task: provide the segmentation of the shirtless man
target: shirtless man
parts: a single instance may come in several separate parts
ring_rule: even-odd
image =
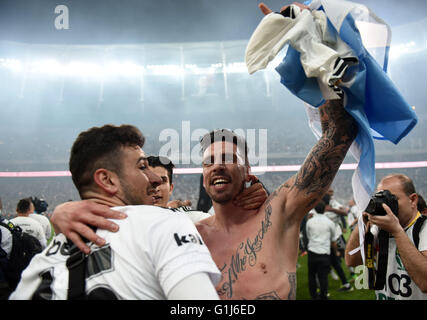
[[[233,139],[217,139],[202,139],[204,185],[213,202],[215,215],[197,223],[197,227],[223,277],[216,288],[221,299],[296,299],[296,265],[297,261],[300,225],[303,218],[316,204],[328,189],[357,133],[357,128],[354,119],[344,110],[342,100],[332,100],[319,107],[323,135],[311,150],[297,174],[286,181],[271,194],[262,206],[257,209],[246,210],[233,204],[233,200],[244,188],[245,183],[249,181],[250,170],[245,149],[240,138],[231,133]],[[84,204],[75,204],[74,209],[69,205],[56,207],[52,220],[74,243],[87,252],[79,234],[96,243],[103,243],[103,239],[96,236],[85,224],[91,224],[100,228],[113,229],[111,222],[102,217],[115,218],[119,217],[115,213],[101,208],[89,207]],[[78,211],[83,209],[94,213],[90,219],[81,218]],[[267,14],[267,6],[260,6],[262,11]],[[227,138],[231,134],[222,131]]]

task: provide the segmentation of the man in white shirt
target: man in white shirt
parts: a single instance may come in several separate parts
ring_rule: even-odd
[[[42,247],[45,248],[47,244],[45,233],[42,226],[39,222],[34,219],[29,217],[34,210],[34,206],[30,198],[20,199],[18,203],[16,211],[18,216],[10,220],[13,224],[19,226],[22,230],[22,231],[31,235],[38,239]]]
[[[127,215],[127,219],[114,221],[120,225],[120,231],[115,233],[99,229],[95,232],[106,239],[106,244],[100,247],[90,242],[91,254],[87,256],[80,253],[63,234],[57,235],[43,252],[34,257],[27,269],[23,272],[21,281],[15,291],[10,295],[11,300],[32,299],[54,300],[71,299],[123,299],[138,300],[171,299],[219,299],[214,286],[220,279],[220,273],[195,226],[187,216],[154,206],[140,206],[140,204],[154,204],[154,187],[162,181],[148,167],[147,159],[142,149],[144,138],[141,132],[135,127],[128,125],[117,126],[107,125],[99,128],[95,127],[81,133],[73,144],[70,157],[70,169],[74,183],[78,190],[81,198],[96,203],[106,205]],[[71,262],[76,257],[84,263],[75,264]]]
[[[213,203],[215,215],[199,222],[196,225],[217,264],[221,269],[223,277],[217,287],[217,291],[222,299],[296,299],[296,270],[300,225],[303,218],[321,198],[333,180],[337,171],[356,135],[358,129],[353,118],[345,111],[342,100],[331,100],[319,107],[322,126],[322,136],[310,152],[296,175],[292,176],[273,192],[259,209],[248,210],[236,206],[233,201],[244,189],[249,179],[250,168],[246,140],[227,129],[215,130],[207,134],[201,139],[203,176],[203,183]],[[90,251],[78,236],[79,229],[85,230],[84,237],[89,238],[98,243],[103,243],[102,238],[85,224],[95,225],[100,228],[111,229],[111,224],[105,222],[99,215],[110,216],[114,214],[105,208],[88,208],[84,203],[77,206],[87,207],[77,216],[84,215],[83,220],[79,217],[70,225],[59,228],[80,248],[86,252]],[[66,216],[74,210],[68,205],[63,204],[55,209],[58,215]],[[97,216],[92,219],[87,218],[89,211]],[[264,13],[270,10],[264,6]]]
[[[2,260],[6,258],[9,259],[12,248],[12,235],[10,231],[5,226],[0,225],[0,256]],[[6,300],[10,293],[9,283],[8,285],[8,280],[2,269],[3,265],[0,265],[0,300]],[[1,222],[7,223],[7,221],[0,218]]]
[[[331,271],[333,278],[337,280],[340,279],[342,286],[337,290],[342,291],[350,291],[354,290],[347,279],[341,264],[341,258],[344,254],[345,247],[346,243],[343,234],[342,218],[346,218],[348,209],[342,206],[334,197],[334,192],[333,188],[329,188],[326,194],[323,198],[326,204],[325,209],[325,216],[327,217],[335,224],[337,248],[337,251],[332,250],[330,257],[331,257],[331,262],[332,268],[336,271],[336,275]]]
[[[386,261],[386,269],[383,275],[385,279],[382,287],[375,290],[377,300],[427,300],[427,230],[426,223],[417,208],[418,198],[412,179],[402,174],[391,174],[384,177],[377,186],[377,191],[383,191],[387,190],[396,197],[398,204],[397,212],[393,212],[389,206],[384,203],[381,208],[385,211],[385,215],[376,215],[363,212],[363,221],[366,232],[374,225],[388,233],[386,240],[388,239]],[[361,251],[352,251],[360,246],[359,233],[359,223],[353,231],[349,239],[345,254],[346,264],[353,267],[363,264]],[[418,233],[418,241],[415,241],[414,230],[417,225],[419,226]]]
[[[336,230],[333,222],[323,214],[325,209],[325,203],[321,200],[316,207],[312,217],[307,220],[306,227],[308,242],[308,282],[310,294],[313,300],[327,300],[328,286],[328,276],[331,266],[330,256],[331,252],[331,247],[336,251]],[[320,293],[317,293],[317,286],[316,277],[319,279]]]
[[[49,219],[40,212],[37,212],[35,208],[34,211],[28,215],[30,218],[34,219],[40,223],[43,229],[46,238],[47,244],[51,238],[52,231],[52,227],[50,222]],[[40,201],[40,199],[34,198],[36,199],[31,199],[33,204],[34,209],[36,205],[35,201]]]

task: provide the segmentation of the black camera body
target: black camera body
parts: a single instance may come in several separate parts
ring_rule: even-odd
[[[385,190],[377,192],[372,197],[366,209],[365,210],[366,212],[372,215],[382,216],[386,215],[386,212],[382,206],[383,203],[390,207],[390,208],[395,215],[398,216],[398,201],[395,195],[394,195],[388,190]]]

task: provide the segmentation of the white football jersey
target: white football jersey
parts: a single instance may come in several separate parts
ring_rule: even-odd
[[[92,251],[88,258],[86,277],[86,293],[90,299],[111,299],[150,300],[165,299],[172,288],[179,282],[188,276],[201,272],[208,273],[214,286],[219,280],[221,275],[200,235],[192,222],[185,214],[154,206],[126,206],[112,208],[126,213],[128,217],[122,220],[114,220],[121,229],[115,233],[104,230],[97,230],[97,234],[106,240],[106,245],[101,247],[91,244]],[[26,299],[39,298],[57,300],[67,299],[67,294],[69,273],[65,263],[69,256],[67,241],[64,235],[60,234],[55,237],[44,251],[34,257],[27,269],[23,272],[21,281],[9,299]]]
[[[30,218],[26,216],[18,216],[10,220],[14,225],[19,226],[22,230],[22,231],[31,235],[38,239],[43,249],[44,248],[45,248],[47,244],[47,240],[42,226],[39,222],[34,219]]]
[[[389,243],[387,273],[384,289],[375,291],[377,300],[427,300],[427,293],[423,293],[420,289],[410,277],[403,263],[398,251],[394,237],[389,237]],[[419,251],[423,251],[427,250],[427,224],[425,221],[420,230],[419,237],[419,245],[418,247]],[[404,231],[413,244],[412,232],[414,224]]]
[[[37,221],[41,224],[45,234],[46,240],[47,242],[51,237],[52,227],[48,218],[45,216],[41,214],[31,213],[33,214],[29,214],[28,218],[29,217]]]
[[[192,210],[191,207],[188,207],[185,206],[174,209],[171,210],[174,210],[176,212],[180,212],[185,214],[195,223],[199,221],[203,220],[212,216],[210,213],[203,212],[203,211]]]

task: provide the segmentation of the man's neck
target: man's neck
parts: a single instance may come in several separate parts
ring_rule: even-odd
[[[219,227],[224,228],[228,230],[234,226],[240,225],[244,223],[254,215],[255,215],[258,209],[252,210],[247,210],[242,207],[236,206],[230,201],[224,204],[216,203],[214,200],[212,203],[215,212],[214,219],[214,223]]]
[[[109,207],[124,206],[127,204],[123,203],[119,198],[106,196],[95,192],[90,192],[90,191],[83,194],[82,193],[81,199],[84,200],[89,200],[95,202],[99,204],[105,205]]]
[[[28,213],[17,213],[17,216],[22,217],[28,217],[31,212],[26,212]]]
[[[418,210],[414,210],[412,213],[412,214],[407,220],[402,223],[401,224],[405,230],[409,228],[410,226],[414,224],[416,219],[417,219],[418,215]]]

